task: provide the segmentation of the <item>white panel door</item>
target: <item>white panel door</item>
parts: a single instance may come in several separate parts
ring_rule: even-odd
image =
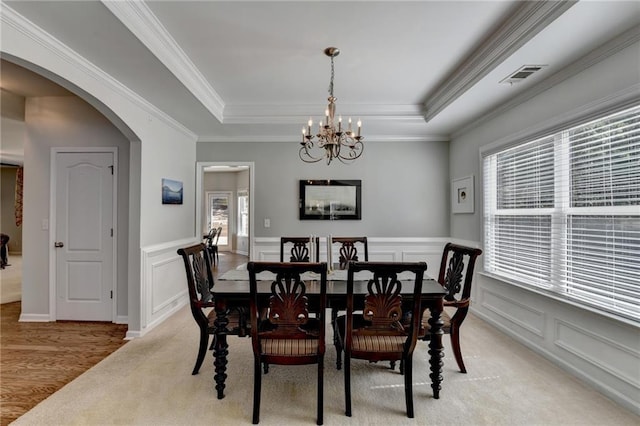
[[[113,261],[113,181],[114,155],[110,152],[56,152],[55,222],[56,284],[56,319],[75,320],[112,321],[114,280]]]

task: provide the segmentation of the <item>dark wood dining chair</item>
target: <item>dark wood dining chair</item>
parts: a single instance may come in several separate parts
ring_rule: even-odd
[[[218,227],[215,231],[216,231],[214,238],[211,240],[211,244],[209,248],[210,251],[212,256],[213,265],[219,264],[219,257],[218,242],[222,232],[222,227]]]
[[[317,385],[317,425],[323,424],[323,376],[324,370],[326,287],[327,265],[323,263],[289,262],[285,263],[269,262],[249,262],[247,266],[250,279],[250,293],[251,333],[254,358],[254,381],[253,424],[259,424],[262,377],[261,365],[265,364],[278,365],[295,365],[318,364]],[[300,278],[304,272],[314,272],[319,274],[320,310],[315,318],[310,317],[307,295],[308,285]],[[261,288],[256,275],[264,270],[276,274],[276,279]],[[267,312],[266,319],[261,313]]]
[[[209,336],[215,336],[216,324],[215,302],[214,281],[211,266],[211,253],[203,243],[178,249],[177,253],[183,257],[185,267],[191,312],[200,330],[200,339],[198,352],[195,365],[192,372],[193,376],[198,373],[207,351]],[[249,319],[248,306],[229,307],[228,317],[229,323],[225,326],[229,330],[228,334],[242,336],[248,336]],[[210,348],[215,345],[215,340],[212,340]]]
[[[311,248],[310,239],[309,237],[280,237],[280,262],[285,262],[285,249],[287,249],[287,256],[289,256],[288,262],[319,262],[319,239],[316,237],[314,246],[315,254],[314,259],[310,259]]]
[[[482,254],[482,250],[478,248],[468,247],[452,243],[447,243],[443,250],[438,278],[438,282],[445,288],[447,293],[444,298],[444,310],[441,316],[443,323],[443,332],[450,335],[453,353],[462,374],[467,372],[462,357],[460,345],[460,328],[468,312],[471,301],[471,291],[475,264],[478,257]],[[421,340],[429,340],[430,335],[428,322],[423,319],[423,329],[425,333]],[[455,308],[452,315],[447,312],[447,308]]]
[[[444,298],[444,310],[440,316],[443,323],[442,329],[445,334],[449,334],[452,346],[452,350],[458,366],[462,374],[467,372],[462,356],[460,344],[460,328],[468,312],[471,300],[471,289],[476,260],[482,254],[482,250],[478,248],[468,247],[448,242],[444,247],[439,270],[438,281],[446,290],[446,294]],[[427,320],[429,318],[423,316],[420,340],[426,341],[430,340],[430,326]],[[402,362],[399,369],[403,371]]]
[[[368,249],[368,244],[367,237],[331,237],[332,245],[340,244],[339,252],[339,256],[338,260],[340,269],[346,269],[349,261],[362,261],[369,262]]]
[[[404,367],[404,379],[406,410],[408,418],[414,418],[412,383],[413,354],[421,326],[419,317],[412,318],[411,322],[407,327],[402,323],[403,313],[402,309],[403,301],[401,293],[410,289],[411,299],[410,305],[413,312],[421,312],[421,297],[423,276],[427,266],[425,262],[403,263],[375,262],[350,262],[348,269],[346,315],[342,315],[337,318],[335,328],[339,335],[336,348],[338,358],[344,351],[345,415],[352,416],[351,397],[351,359],[360,359],[372,362],[385,361],[401,361]],[[370,271],[374,276],[368,281],[365,299],[357,304],[354,298],[354,274],[362,271]],[[406,271],[413,273],[415,278],[411,281],[399,281],[398,274]],[[363,311],[356,315],[354,311]]]
[[[369,261],[368,250],[368,244],[367,237],[331,237],[331,246],[339,245],[338,267],[341,269],[346,269],[350,261]],[[333,327],[335,325],[335,321],[340,311],[334,307],[331,310],[331,323]],[[341,359],[339,356],[336,362],[337,369],[341,369]],[[336,345],[337,334],[334,328],[334,345]],[[329,265],[332,267],[335,265]]]

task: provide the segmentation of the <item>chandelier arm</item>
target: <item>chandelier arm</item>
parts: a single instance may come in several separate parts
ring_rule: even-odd
[[[299,156],[302,161],[306,163],[316,163],[320,161],[325,157],[323,156],[317,158],[311,155],[306,146],[301,147],[299,151]],[[306,156],[307,158],[304,157]]]
[[[344,164],[351,164],[350,162],[355,160],[361,156],[363,152],[363,144],[360,142],[357,144],[362,145],[362,147],[351,149],[350,148],[349,152],[347,156],[341,156],[337,158]]]

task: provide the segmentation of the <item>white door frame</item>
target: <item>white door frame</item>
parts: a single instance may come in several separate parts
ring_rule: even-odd
[[[254,176],[255,162],[236,162],[229,161],[225,162],[196,162],[196,187],[195,208],[196,212],[195,229],[195,236],[201,239],[202,235],[202,223],[203,225],[202,209],[203,203],[206,203],[206,199],[203,200],[203,180],[205,168],[211,166],[248,166],[249,168],[249,246],[249,260],[253,260],[254,236],[254,191],[255,185]]]
[[[56,302],[57,292],[56,278],[57,272],[56,252],[54,246],[56,235],[55,236],[56,213],[57,201],[55,195],[57,187],[56,176],[57,167],[56,162],[57,154],[62,153],[113,153],[114,164],[113,177],[114,175],[113,187],[112,211],[113,219],[113,257],[112,286],[113,292],[112,313],[112,317],[111,321],[114,322],[117,314],[117,244],[118,229],[117,224],[117,214],[118,162],[118,151],[117,147],[55,147],[51,148],[50,161],[50,193],[49,222],[47,225],[49,229],[49,311],[50,321],[56,321],[57,317],[57,306]]]

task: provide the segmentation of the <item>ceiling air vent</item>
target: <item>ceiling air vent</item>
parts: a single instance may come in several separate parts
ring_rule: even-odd
[[[507,77],[500,81],[500,83],[507,83],[512,84],[521,82],[535,73],[539,71],[547,65],[526,65],[523,66]]]

